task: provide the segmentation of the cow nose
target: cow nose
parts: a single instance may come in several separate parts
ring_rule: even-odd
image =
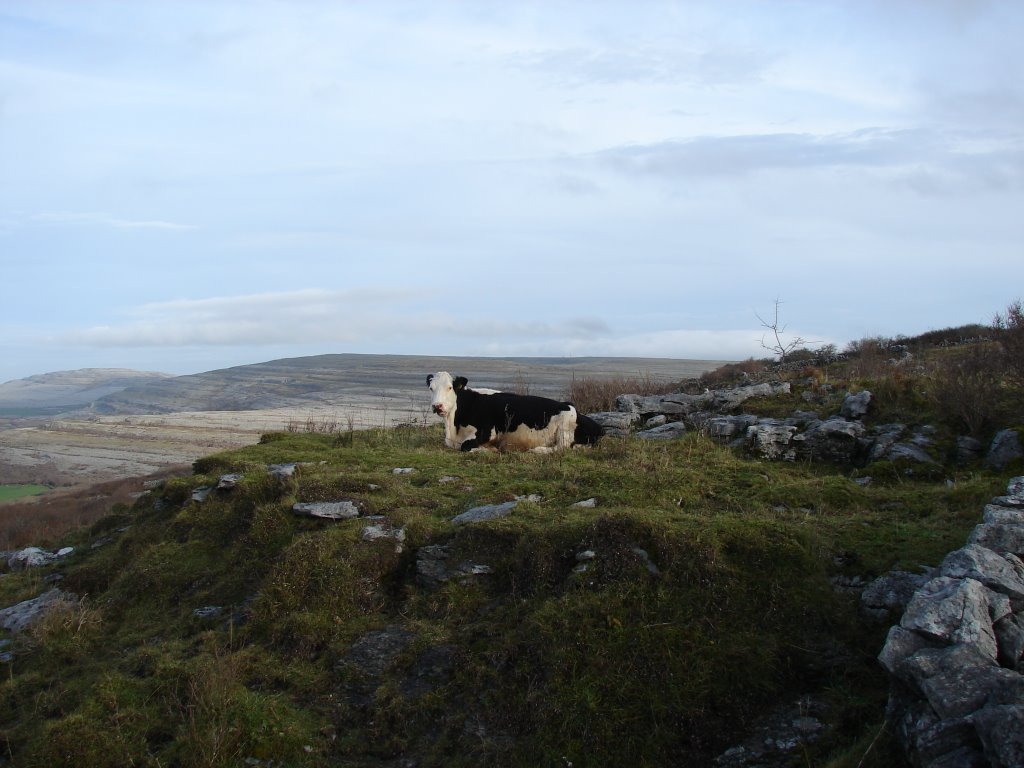
[[[440,415],[444,415],[444,409],[443,405],[439,404],[433,404],[432,408],[435,414]]]

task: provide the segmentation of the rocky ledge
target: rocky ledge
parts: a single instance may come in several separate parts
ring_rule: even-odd
[[[1024,476],[1011,479],[1006,495],[992,500],[964,547],[949,554],[909,598],[899,623],[892,627],[878,659],[893,679],[887,717],[914,768],[1019,768],[1024,765],[1024,560]],[[867,593],[888,593],[886,589],[877,588]]]

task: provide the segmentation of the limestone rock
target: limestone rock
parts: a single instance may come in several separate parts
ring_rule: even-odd
[[[28,547],[9,554],[7,561],[8,568],[13,571],[23,570],[50,565],[69,555],[74,551],[74,547],[66,547],[54,552],[50,552],[38,547]]]
[[[639,438],[649,440],[669,440],[676,439],[684,435],[686,431],[686,426],[684,422],[671,422],[654,428],[641,431],[635,434]]]
[[[961,644],[975,647],[983,656],[994,662],[997,657],[997,646],[991,620],[989,590],[979,582],[972,579],[957,579],[941,576],[931,580],[914,594],[900,622],[902,627],[951,644]]]
[[[983,523],[976,526],[970,535],[968,541],[985,547],[1005,556],[1006,553],[1012,553],[1018,556],[1024,555],[1024,524],[990,523]]]
[[[986,462],[990,467],[1000,470],[1016,459],[1024,458],[1024,447],[1017,432],[1012,429],[1004,429],[995,435],[990,446]]]
[[[985,756],[993,768],[1019,768],[1024,765],[1024,702],[1014,705],[988,706],[973,715],[974,724],[983,745]]]
[[[981,655],[974,646],[958,644],[942,649],[926,648],[915,653],[901,665],[900,672],[910,679],[924,695],[928,703],[943,721],[969,715],[984,706],[992,691],[1001,685],[1008,685],[1020,675],[997,666],[989,659]]]
[[[1002,666],[1024,672],[1021,668],[1021,663],[1024,659],[1024,615],[1013,614],[1002,619],[994,624],[994,630],[997,641],[998,651],[998,661]]]
[[[506,516],[516,507],[520,500],[513,500],[504,503],[493,505],[485,505],[472,508],[452,518],[451,523],[458,525],[487,521]]]
[[[791,449],[792,440],[797,428],[778,420],[763,419],[754,425],[747,428],[746,435],[747,441],[751,448],[757,455],[767,459],[789,458],[793,456]]]
[[[1007,560],[995,552],[976,544],[968,545],[947,555],[939,569],[940,575],[958,579],[974,579],[994,591],[1008,596],[1016,600],[1024,600],[1024,579]]]
[[[927,574],[916,574],[904,571],[893,571],[874,580],[861,592],[861,602],[864,607],[870,610],[883,610],[887,612],[902,612],[910,601],[915,591],[923,586],[930,580],[931,576]]]
[[[64,603],[72,603],[78,600],[76,595],[53,588],[32,599],[26,600],[9,607],[0,610],[0,627],[15,634],[19,633],[29,628],[51,610]]]
[[[332,520],[352,519],[359,516],[360,512],[359,508],[353,500],[341,500],[334,502],[301,502],[293,505],[292,511],[296,514]]]
[[[872,398],[872,393],[866,389],[856,394],[848,393],[844,399],[841,409],[841,415],[847,419],[861,419],[867,414]]]
[[[796,441],[798,454],[812,459],[840,463],[851,463],[857,454],[860,444],[860,440],[865,434],[866,430],[862,422],[833,418],[828,420],[814,423]]]
[[[639,413],[631,411],[613,411],[587,414],[590,418],[601,426],[605,435],[618,436],[627,435],[634,426],[640,422],[641,418]]]

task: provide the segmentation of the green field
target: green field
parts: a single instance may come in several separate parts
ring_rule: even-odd
[[[39,495],[49,490],[47,486],[43,485],[25,484],[13,484],[9,485],[0,485],[0,503],[17,500],[26,497]]]

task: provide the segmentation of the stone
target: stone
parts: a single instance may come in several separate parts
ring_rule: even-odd
[[[268,466],[268,473],[280,481],[284,481],[296,475],[298,463],[285,463],[283,464],[272,464]]]
[[[205,486],[194,489],[191,495],[191,500],[197,503],[201,503],[205,501],[214,488],[211,486]]]
[[[606,436],[626,436],[636,424],[640,423],[641,417],[639,413],[631,411],[614,411],[612,412],[600,412],[588,414],[590,418],[601,426]]]
[[[1006,559],[990,549],[974,544],[969,544],[964,547],[948,554],[939,567],[939,575],[959,579],[974,579],[992,590],[1003,594],[1015,600],[1024,600],[1024,579]]]
[[[63,592],[57,588],[53,588],[34,598],[29,599],[0,610],[0,627],[12,633],[17,634],[24,631],[36,623],[51,610],[63,604],[69,604],[78,600],[74,594]]]
[[[218,618],[223,613],[223,606],[204,606],[193,610],[193,616],[197,618],[206,620]]]
[[[909,603],[900,623],[903,628],[915,631],[950,644],[961,644],[971,646],[994,663],[997,656],[997,647],[990,614],[990,591],[979,582],[972,579],[957,579],[941,576],[932,579],[915,593]]]
[[[983,522],[994,524],[1024,524],[1024,507],[1011,507],[995,504],[987,504],[983,509]]]
[[[416,553],[416,578],[421,585],[430,588],[435,588],[440,586],[450,578],[447,563],[451,553],[448,545],[437,544],[420,547]]]
[[[644,427],[649,429],[667,424],[667,416],[663,414],[659,414],[648,419],[644,423]]]
[[[364,527],[361,532],[361,540],[369,542],[383,540],[393,540],[395,543],[395,552],[402,552],[406,535],[404,527],[396,529],[385,523],[371,525]]]
[[[872,398],[872,393],[867,389],[855,394],[849,392],[845,397],[840,412],[843,417],[847,419],[861,419],[867,414]]]
[[[597,499],[593,497],[575,503],[571,506],[581,508],[595,508],[597,505]]]
[[[415,638],[414,634],[393,625],[380,630],[374,630],[366,633],[356,640],[340,663],[365,675],[379,678],[388,670],[397,658]]]
[[[997,658],[1000,664],[1007,668],[1021,670],[1021,663],[1024,658],[1024,615],[1012,614],[994,623],[994,632],[997,640],[998,654]]]
[[[491,505],[485,505],[472,508],[452,518],[451,522],[456,525],[461,525],[491,520],[507,516],[518,504],[520,500],[513,500],[501,504]]]
[[[758,423],[758,417],[751,414],[741,414],[739,415],[716,416],[707,419],[703,424],[703,428],[710,437],[720,440],[728,441],[745,436],[748,428]]]
[[[1024,703],[1013,705],[990,706],[982,709],[974,714],[973,721],[983,746],[985,756],[993,768],[1019,768],[1024,765]]]
[[[1024,476],[1012,478],[1008,483],[1007,490],[1007,495],[1024,503]]]
[[[893,571],[874,580],[861,592],[861,604],[868,609],[882,609],[888,612],[902,612],[910,601],[915,591],[925,585],[932,578],[927,574],[916,574],[904,571]]]
[[[1019,679],[1019,675],[996,665],[970,645],[957,644],[943,649],[925,648],[915,653],[900,665],[899,671],[902,676],[911,680],[924,695],[928,703],[943,721],[968,716],[983,706],[994,689],[1009,684],[1011,679]]]
[[[72,553],[74,548],[66,547],[54,552],[50,552],[38,547],[28,547],[9,554],[7,558],[8,568],[13,571],[25,570],[50,565]]]
[[[958,464],[968,464],[980,459],[984,453],[984,445],[976,439],[970,436],[958,436],[956,440],[956,448],[955,459]]]
[[[897,675],[900,665],[907,659],[918,651],[927,648],[936,648],[936,643],[918,633],[905,629],[897,624],[891,627],[878,659],[883,668],[892,675]]]
[[[807,428],[796,442],[798,454],[816,460],[843,463],[852,463],[860,446],[860,440],[865,434],[866,430],[862,422],[845,420],[840,418],[833,418],[828,420],[814,423]]]
[[[679,438],[683,436],[687,429],[686,424],[680,421],[665,424],[654,428],[641,431],[636,433],[636,437],[648,440],[670,440]]]
[[[1001,470],[1014,460],[1024,458],[1024,447],[1016,430],[1012,429],[1004,429],[997,433],[992,440],[986,460],[986,464],[994,469]]]
[[[771,459],[789,458],[793,455],[790,450],[793,437],[797,429],[795,425],[788,425],[781,421],[770,419],[762,419],[756,424],[747,428],[746,433],[746,440],[751,449],[762,458]]]
[[[886,455],[885,458],[891,461],[896,461],[900,460],[918,463],[933,464],[938,464],[928,453],[924,448],[913,442],[900,442],[891,446]]]
[[[397,475],[408,475],[416,473],[418,471],[412,467],[400,467],[392,469],[392,474]]]
[[[221,475],[216,486],[216,490],[230,490],[236,487],[238,483],[244,479],[244,475],[237,473]]]
[[[1005,556],[1006,552],[1019,556],[1024,554],[1024,524],[988,523],[983,523],[976,526],[968,538],[969,543],[978,544]]]
[[[359,507],[351,500],[342,500],[334,502],[302,502],[294,504],[292,508],[293,513],[308,516],[332,520],[340,520],[358,517],[360,513]]]
[[[868,456],[868,462],[881,460],[886,457],[889,451],[899,440],[906,431],[906,425],[898,423],[877,426],[869,435],[872,441]]]

